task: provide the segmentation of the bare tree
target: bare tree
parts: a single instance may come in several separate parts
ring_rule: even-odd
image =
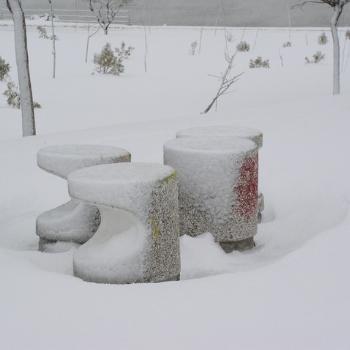
[[[225,55],[225,59],[227,63],[227,66],[224,72],[221,76],[214,76],[213,74],[213,77],[217,78],[220,82],[218,89],[216,94],[208,106],[203,112],[202,114],[204,114],[208,113],[217,102],[220,97],[228,93],[228,91],[232,85],[236,82],[243,73],[241,73],[232,77],[231,78],[231,73],[233,66],[234,59],[236,55],[236,53],[230,56],[227,52]]]
[[[100,29],[100,27],[97,27],[96,31],[95,29],[90,35],[90,26],[88,23],[88,32],[86,45],[85,56],[85,62],[86,64],[88,60],[88,56],[90,40]]]
[[[110,26],[113,22],[119,13],[122,7],[127,4],[128,0],[89,0],[89,8],[91,12],[95,15],[98,23],[103,30],[106,35],[108,34],[108,30]]]
[[[144,0],[143,3],[143,20],[144,38],[144,69],[146,73],[148,69],[148,59],[147,61],[148,55],[148,40],[146,24],[147,5],[146,1]]]
[[[349,4],[350,0],[307,0],[293,6],[293,8],[298,7],[302,7],[307,4],[320,4],[330,6],[333,10],[333,14],[331,18],[330,25],[332,34],[333,42],[333,94],[336,95],[340,94],[340,47],[338,31],[338,26],[339,20],[343,12],[345,5]]]
[[[54,23],[54,15],[53,2],[52,0],[48,0],[48,1],[50,8],[51,25],[52,35],[51,39],[52,41],[52,46],[53,64],[53,71],[52,74],[54,79],[56,75],[56,39]]]
[[[27,46],[27,39],[25,18],[24,15],[20,0],[6,0],[7,6],[12,16],[14,24],[15,47],[18,76],[20,95],[22,118],[22,132],[23,136],[29,136],[37,134],[36,133],[34,111],[34,106],[33,101],[29,66],[29,62]]]

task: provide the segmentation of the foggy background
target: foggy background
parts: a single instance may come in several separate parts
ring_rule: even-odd
[[[286,10],[299,1],[297,0],[132,0],[130,4],[127,8],[128,24],[164,25],[165,24],[169,25],[224,26],[289,26],[288,11]],[[332,11],[330,7],[325,5],[310,4],[305,6],[303,10],[299,9],[290,10],[292,26],[328,26]],[[70,9],[72,16],[68,19],[74,21],[74,16],[75,10],[78,15],[78,10],[87,10],[87,4],[86,0],[54,0],[54,5],[56,9]],[[47,9],[48,5],[47,0],[22,0],[24,9]],[[340,24],[346,26],[350,25],[350,6],[346,7],[342,18]],[[5,0],[0,0],[0,8],[5,8]],[[4,16],[5,11],[2,10],[0,15]],[[38,10],[38,14],[43,12]],[[32,10],[29,14],[33,14]]]

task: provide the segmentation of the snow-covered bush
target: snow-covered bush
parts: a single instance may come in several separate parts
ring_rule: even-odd
[[[4,91],[3,96],[4,94],[7,98],[7,104],[11,107],[15,108],[20,109],[20,95],[18,89],[18,87],[11,81],[10,80],[7,84],[7,89]],[[41,108],[41,106],[39,103],[35,102],[34,102],[33,106],[35,107],[33,108]]]
[[[47,39],[52,40],[53,40],[53,37],[55,40],[59,40],[58,39],[57,35],[52,36],[54,35],[49,36],[45,27],[41,26],[37,26],[37,29],[39,34],[39,38]]]
[[[251,59],[250,61],[249,68],[270,68],[270,65],[269,60],[263,60],[260,56],[255,59]]]
[[[190,53],[191,55],[195,55],[197,47],[198,47],[198,43],[197,41],[193,41],[190,46]]]
[[[10,66],[0,55],[0,81],[3,81],[7,76],[10,70]]]
[[[318,38],[318,41],[319,45],[326,45],[328,43],[328,39],[327,35],[323,32]]]
[[[250,46],[246,41],[242,41],[236,46],[237,50],[237,51],[242,52],[249,52],[250,50]]]
[[[283,48],[288,48],[292,47],[292,43],[289,41],[288,41],[283,44]]]
[[[128,47],[127,48],[125,42],[122,42],[120,48],[115,48],[115,51],[117,55],[118,59],[122,59],[123,60],[128,59],[131,55],[131,54],[134,49],[134,48],[130,46]]]
[[[7,97],[7,104],[12,107],[15,108],[19,109],[20,107],[20,98],[19,93],[15,84],[11,81],[7,83],[7,89],[5,90],[3,94]]]
[[[350,30],[347,30],[345,34],[346,39],[350,40]]]
[[[307,64],[316,64],[322,61],[323,59],[324,61],[325,56],[326,55],[319,51],[315,53],[312,57],[312,58],[305,57],[305,60]]]
[[[129,58],[133,49],[130,45],[127,49],[124,41],[119,49],[118,47],[113,51],[110,44],[108,43],[104,46],[100,54],[95,54],[94,58],[94,62],[97,67],[96,68],[97,72],[104,74],[108,74],[119,75],[124,72],[125,68],[123,62],[124,60]]]
[[[42,26],[37,26],[37,30],[39,34],[39,38],[48,39],[49,39],[49,37],[47,33],[46,28],[45,28]]]

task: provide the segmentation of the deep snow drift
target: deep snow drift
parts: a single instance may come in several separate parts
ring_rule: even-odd
[[[289,38],[288,30],[230,30],[234,36],[233,48],[242,37],[251,44],[251,52],[238,55],[234,70],[245,73],[229,94],[220,99],[217,110],[205,116],[200,115],[216,91],[218,82],[208,74],[218,75],[225,69],[223,30],[204,29],[200,55],[188,55],[190,43],[200,37],[199,28],[148,28],[148,73],[144,72],[144,32],[142,28],[130,28],[111,32],[107,38],[99,34],[91,41],[90,58],[108,40],[116,47],[123,40],[136,48],[126,67],[126,73],[120,77],[92,75],[93,64],[83,64],[86,29],[58,28],[57,80],[50,79],[50,42],[39,39],[34,27],[29,29],[29,42],[33,84],[35,99],[44,106],[37,114],[39,137],[20,139],[20,113],[1,102],[0,243],[0,310],[1,348],[10,349],[246,349],[348,349],[350,345],[348,333],[350,318],[349,246],[350,218],[348,212],[350,196],[348,151],[350,147],[350,68],[346,65],[350,41],[344,49],[343,70],[343,95],[331,97],[331,44],[319,46],[316,38],[322,31],[291,31],[292,48],[281,48]],[[72,253],[47,254],[38,252],[34,221],[38,214],[69,200],[66,181],[41,171],[36,164],[36,152],[43,146],[68,143],[95,144],[118,146],[131,152],[133,161],[162,162],[162,144],[175,136],[178,130],[194,126],[233,124],[261,129],[264,133],[264,145],[260,152],[260,189],[265,195],[264,223],[259,225],[256,248],[249,252],[225,254],[208,233],[193,239],[187,236],[181,237],[182,277],[181,282],[129,285],[99,285],[84,282],[72,276]],[[11,27],[1,27],[2,56],[15,66]],[[271,70],[248,70],[249,59],[258,56],[271,60]],[[326,53],[326,59],[318,65],[306,65],[303,59],[319,50]]]

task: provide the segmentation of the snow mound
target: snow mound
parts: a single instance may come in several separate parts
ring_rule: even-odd
[[[106,164],[126,161],[130,161],[130,153],[124,149],[112,146],[96,145],[80,145],[56,145],[43,148],[38,151],[37,158],[37,163],[40,168],[63,178],[67,178],[68,174],[75,170],[91,166],[102,164]]]
[[[176,138],[191,137],[209,137],[213,136],[222,137],[222,136],[244,138],[249,139],[256,143],[258,147],[262,147],[263,143],[263,133],[259,130],[252,128],[244,127],[240,126],[224,125],[216,125],[218,126],[195,127],[181,130],[176,133]]]

